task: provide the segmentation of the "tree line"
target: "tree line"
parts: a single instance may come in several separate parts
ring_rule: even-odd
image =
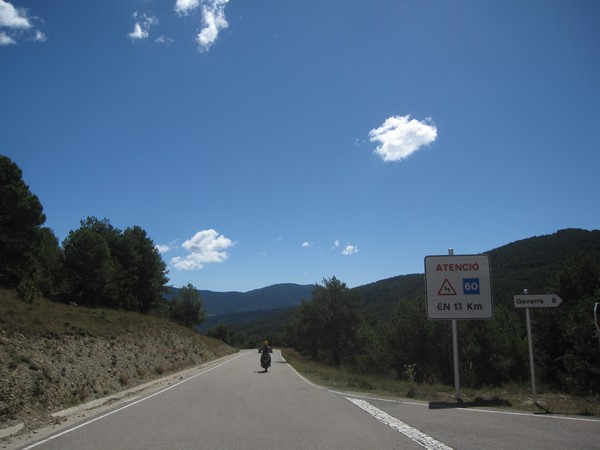
[[[268,316],[261,322],[267,338],[280,346],[292,347],[311,359],[335,366],[343,366],[358,373],[384,377],[401,378],[414,381],[452,385],[454,381],[451,325],[447,320],[427,320],[424,286],[398,300],[394,308],[384,315],[373,313],[364,302],[359,289],[350,289],[335,276],[316,285],[311,299],[305,301],[288,316],[282,327],[275,323],[270,328]],[[594,303],[600,299],[600,262],[595,254],[583,251],[573,254],[558,265],[546,287],[548,292],[556,293],[564,300],[559,309],[535,309],[531,313],[535,353],[536,376],[542,386],[584,396],[600,394],[600,349],[592,314]],[[506,383],[529,381],[529,361],[524,313],[501,302],[496,302],[492,320],[458,321],[461,384],[465,387],[499,386]],[[242,327],[232,330],[222,324],[207,333],[237,346],[254,346],[260,337],[255,335],[255,328],[249,328],[253,334],[246,336]]]
[[[369,316],[358,293],[334,277],[326,280],[315,289],[312,300],[303,302],[287,325],[287,332],[281,338],[308,357],[337,366],[344,364],[360,373],[413,379],[423,382],[437,382],[449,385],[453,383],[452,339],[449,321],[428,320],[426,316],[426,301],[424,288],[398,302],[392,313],[386,318]],[[541,384],[560,390],[585,396],[600,394],[600,348],[592,314],[594,303],[600,299],[600,262],[596,256],[585,251],[573,254],[562,263],[552,277],[547,287],[548,291],[557,294],[564,300],[559,309],[536,309],[531,313],[534,342],[536,374]],[[461,382],[465,387],[498,386],[504,383],[529,381],[528,353],[524,314],[504,304],[496,304],[493,318],[489,320],[458,322]]]
[[[137,225],[121,230],[113,226],[108,219],[89,217],[81,221],[79,229],[71,230],[60,246],[52,230],[43,226],[46,220],[42,205],[23,180],[21,169],[8,157],[0,155],[0,286],[16,290],[20,297],[31,303],[38,294],[52,300],[86,306],[115,308],[143,313],[153,313],[166,316],[183,325],[192,326],[201,322],[205,316],[198,291],[191,284],[180,290],[175,298],[168,302],[163,297],[168,281],[166,265],[146,231]]]

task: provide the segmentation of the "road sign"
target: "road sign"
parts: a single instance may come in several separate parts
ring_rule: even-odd
[[[514,295],[513,298],[515,308],[553,308],[557,307],[561,304],[563,300],[559,296],[555,294],[531,294],[529,295],[525,294],[520,295]]]
[[[490,265],[488,255],[441,255],[443,256],[425,256],[425,267],[427,306],[427,315],[429,319],[449,320],[454,319],[492,319],[493,313]]]

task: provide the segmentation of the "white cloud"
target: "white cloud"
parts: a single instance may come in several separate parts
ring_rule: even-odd
[[[137,20],[134,25],[134,30],[127,35],[133,40],[138,40],[147,39],[149,36],[149,31],[151,26],[158,24],[158,19],[152,16],[148,16],[145,14],[140,14],[136,11],[133,15],[133,18]]]
[[[304,242],[302,245],[302,247],[307,248],[308,248],[312,246],[312,243],[308,242]]]
[[[177,13],[181,15],[188,15],[191,11],[199,7],[200,1],[198,0],[177,0],[174,8]]]
[[[437,129],[431,118],[427,118],[421,122],[414,119],[410,120],[410,115],[405,116],[394,116],[387,118],[383,125],[369,132],[370,141],[380,143],[375,150],[374,153],[378,154],[384,161],[399,161],[406,158],[424,146],[434,142],[437,137]]]
[[[344,255],[351,255],[357,253],[359,250],[357,246],[353,245],[347,244],[341,253]]]
[[[16,43],[17,42],[5,33],[4,32],[0,32],[0,46],[3,45],[15,45]]]
[[[38,30],[36,30],[34,35],[32,39],[35,42],[44,42],[47,40],[47,36],[45,34]]]
[[[130,38],[134,40],[139,39],[144,39],[148,37],[149,33],[146,31],[142,30],[141,24],[137,21],[134,25],[134,30],[130,33],[128,35]]]
[[[335,240],[334,243],[333,247],[334,249],[338,247],[339,247],[340,243],[340,241],[339,240]]]
[[[167,245],[163,244],[159,244],[154,246],[156,247],[156,248],[159,253],[162,254],[169,252],[172,249]]]
[[[163,35],[160,35],[155,41],[156,43],[163,44],[167,46],[169,46],[174,43],[174,39],[171,38]]]
[[[48,39],[45,34],[35,28],[33,22],[41,20],[38,18],[28,16],[27,11],[23,8],[16,8],[9,2],[5,0],[0,0],[0,46],[5,45],[13,45],[17,44],[17,39],[22,38],[27,41],[40,42],[44,42]]]
[[[15,8],[12,4],[4,0],[0,0],[0,27],[16,28],[21,29],[30,29],[32,26],[30,21],[24,9],[19,9]]]
[[[187,270],[202,269],[206,263],[217,263],[224,262],[228,257],[225,250],[236,244],[232,241],[219,233],[213,229],[198,231],[191,239],[185,241],[181,246],[191,253],[185,257],[176,257],[171,259],[171,265],[178,269]]]
[[[162,254],[178,249],[179,247],[178,239],[174,239],[176,240],[173,240],[167,244],[159,244],[155,245],[156,249]]]
[[[224,9],[229,0],[205,0],[202,5],[202,17],[203,27],[199,34],[197,35],[196,40],[199,45],[199,51],[203,52],[208,51],[210,47],[216,40],[221,30],[228,27],[228,23],[225,17]]]

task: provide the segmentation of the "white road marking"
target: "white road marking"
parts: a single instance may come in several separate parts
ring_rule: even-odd
[[[490,409],[472,408],[463,408],[458,405],[453,410],[461,411],[467,413],[473,412],[478,413],[483,413],[505,415],[509,415],[526,416],[538,419],[567,420],[572,421],[595,422],[600,422],[600,420],[596,418],[570,417],[572,416],[540,414],[524,412],[494,410]],[[328,392],[344,396],[384,402],[397,403],[425,407],[429,407],[428,402],[417,402],[402,400],[362,395],[353,393],[334,390],[315,384],[303,376],[290,365],[282,356],[283,361],[286,362],[288,367],[299,377],[308,384],[316,388],[324,390]]]
[[[414,428],[394,417],[377,408],[365,401],[360,399],[345,397],[346,399],[370,414],[375,418],[384,424],[385,424],[427,449],[436,450],[452,450],[452,448],[415,428]]]
[[[55,439],[59,437],[91,424],[128,408],[142,402],[150,399],[174,388],[195,378],[205,374],[248,353],[243,352],[238,355],[223,362],[215,366],[209,368],[188,378],[181,381],[145,397],[139,399],[135,401],[127,403],[123,406],[119,408],[85,422],[52,436],[23,448],[22,450],[27,450],[31,449]]]

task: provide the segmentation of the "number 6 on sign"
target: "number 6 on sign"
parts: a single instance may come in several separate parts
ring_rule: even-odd
[[[480,287],[479,279],[477,278],[465,278],[467,279],[463,279],[463,294],[466,295],[479,295],[480,293]]]

